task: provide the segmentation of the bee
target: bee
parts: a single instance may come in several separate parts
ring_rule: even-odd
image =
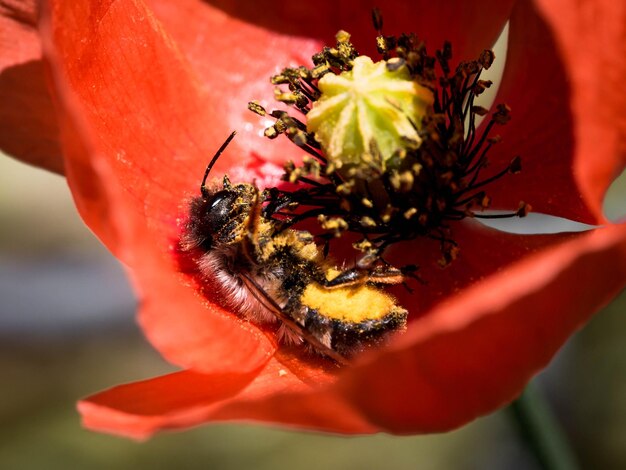
[[[317,352],[342,364],[357,353],[380,344],[391,334],[406,329],[407,311],[396,303],[396,299],[381,288],[383,284],[403,283],[403,275],[399,270],[389,267],[339,269],[326,257],[310,232],[289,228],[283,229],[277,221],[263,213],[264,194],[253,184],[243,183],[233,184],[226,175],[222,182],[206,185],[212,167],[234,136],[234,131],[220,148],[207,167],[200,188],[200,195],[191,201],[188,218],[181,235],[180,246],[183,252],[194,253],[198,270],[206,282],[216,286],[225,306],[229,307],[243,317],[257,324],[278,324],[279,338],[285,342],[305,343]]]

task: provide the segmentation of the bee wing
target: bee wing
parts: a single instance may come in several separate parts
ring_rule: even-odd
[[[326,356],[334,360],[338,363],[344,365],[350,364],[345,357],[323,344],[314,336],[287,314],[283,310],[274,300],[253,278],[246,274],[242,273],[241,277],[248,290],[264,307],[278,318],[286,327],[290,329],[303,339],[313,347]]]

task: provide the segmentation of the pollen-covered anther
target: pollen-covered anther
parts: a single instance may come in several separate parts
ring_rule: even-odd
[[[327,231],[333,232],[336,237],[341,236],[342,232],[346,230],[348,226],[347,222],[343,218],[337,217],[328,217],[322,214],[318,215],[318,221],[323,229]]]
[[[277,134],[281,134],[285,132],[287,129],[287,127],[283,121],[279,120],[270,128],[273,128]]]
[[[323,63],[323,64],[318,65],[312,69],[311,74],[312,78],[316,79],[320,79],[321,78],[328,73],[332,71],[330,67],[327,63]]]
[[[418,211],[415,207],[412,207],[407,210],[403,213],[404,218],[408,220],[412,218]]]
[[[267,138],[272,139],[276,138],[280,134],[275,126],[270,126],[264,130],[264,136]]]
[[[252,101],[248,103],[248,109],[262,117],[266,115],[266,111],[264,107],[260,105],[257,101]]]
[[[288,181],[292,183],[296,182],[299,178],[301,173],[301,169],[295,165],[293,161],[288,161],[283,165],[284,173],[282,177],[283,181]]]
[[[290,80],[288,76],[284,74],[278,74],[271,77],[270,78],[270,83],[274,84],[275,85],[287,84],[291,81]]]
[[[433,101],[433,96],[431,91],[421,86],[412,79],[407,67],[402,66],[390,72],[385,61],[374,63],[367,55],[354,58],[352,70],[338,74],[326,74],[318,83],[321,95],[307,115],[307,130],[314,134],[330,161],[341,161],[345,163],[360,164],[364,155],[371,155],[371,143],[374,142],[383,162],[387,161],[400,149],[404,147],[404,138],[418,143],[422,141],[417,129],[421,126],[422,120]]]
[[[305,95],[298,91],[283,92],[279,87],[274,90],[274,97],[277,101],[282,102],[286,104],[295,105],[300,108],[305,108],[309,103],[309,101]]]
[[[326,172],[325,170],[326,175],[331,175],[337,171],[338,170],[342,168],[342,162],[336,161],[338,162],[329,162],[326,166]]]
[[[373,208],[373,203],[370,199],[366,198],[362,198],[361,201],[361,203],[364,207],[369,208]]]
[[[446,267],[450,265],[453,261],[457,259],[460,251],[456,245],[450,245],[442,249],[442,258],[439,259],[438,264],[442,267]]]
[[[381,214],[381,220],[385,223],[389,223],[394,215],[398,210],[394,207],[390,205],[387,205]]]
[[[341,184],[336,187],[336,192],[337,194],[347,196],[351,194],[355,184],[354,180],[349,180]]]
[[[296,128],[291,127],[286,129],[285,133],[290,140],[300,147],[306,146],[308,138],[306,133]]]
[[[370,240],[369,240],[365,238],[355,243],[352,245],[355,249],[365,253],[365,252],[369,252],[374,249],[374,247]]]
[[[404,171],[402,172],[392,171],[389,180],[394,189],[400,192],[407,192],[411,190],[413,186],[414,182],[414,174],[410,171]]]
[[[303,169],[303,173],[316,179],[320,178],[321,170],[321,166],[320,162],[312,157],[308,156],[304,156],[302,160],[303,164],[302,169]]]
[[[344,30],[339,30],[336,34],[335,36],[336,40],[339,44],[349,43],[350,42],[351,34]]]
[[[374,227],[377,225],[375,221],[375,220],[368,216],[365,216],[361,218],[360,223],[363,227]]]

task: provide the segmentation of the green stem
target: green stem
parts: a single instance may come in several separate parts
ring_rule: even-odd
[[[567,438],[545,398],[534,383],[530,383],[524,392],[510,407],[511,412],[521,436],[534,455],[543,470],[577,470],[579,466]]]

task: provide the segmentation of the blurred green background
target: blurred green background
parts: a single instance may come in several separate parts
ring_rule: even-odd
[[[110,469],[167,468],[346,469],[537,469],[537,463],[519,439],[506,409],[445,435],[404,437],[382,435],[351,438],[280,430],[256,425],[211,425],[180,433],[166,433],[142,444],[82,430],[74,405],[78,398],[119,383],[145,378],[172,370],[142,337],[134,322],[135,301],[119,264],[105,251],[78,219],[64,179],[0,156],[0,349],[0,373],[3,385],[0,389],[0,469]],[[624,294],[565,345],[562,351],[536,382],[550,400],[573,445],[583,468],[626,469],[626,352],[624,345],[626,299]],[[626,196],[624,178],[612,189],[607,209],[614,217],[624,212]]]

